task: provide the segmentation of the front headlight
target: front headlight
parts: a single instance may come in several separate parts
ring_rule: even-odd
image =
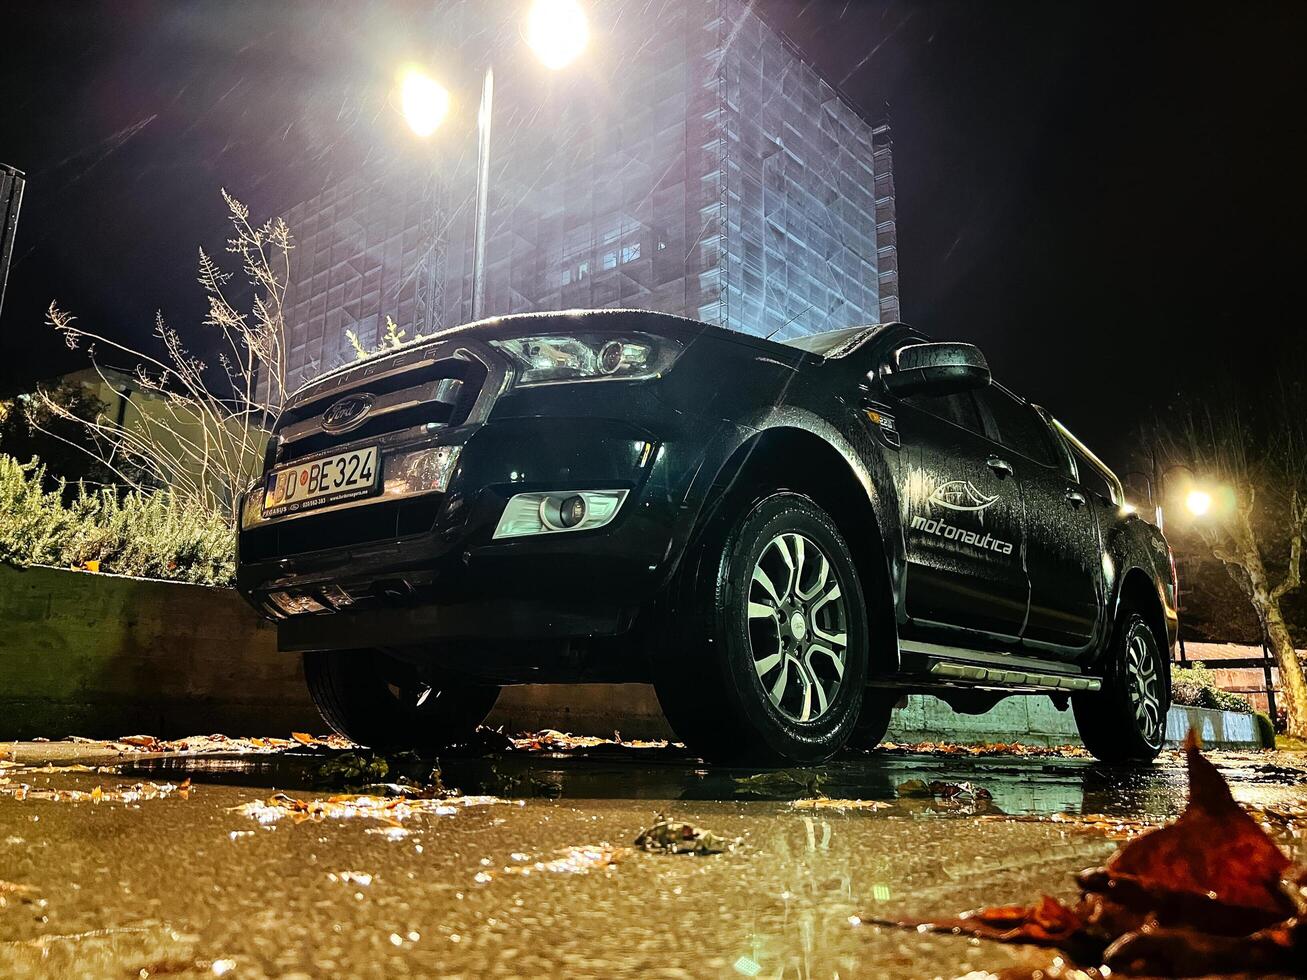
[[[542,336],[490,341],[493,345],[508,354],[518,367],[517,384],[524,385],[609,380],[642,380],[657,377],[670,368],[682,351],[681,344],[668,338],[638,333],[623,335],[601,334],[579,334],[571,336]]]

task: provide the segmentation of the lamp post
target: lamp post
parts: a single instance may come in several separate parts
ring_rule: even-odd
[[[578,0],[534,0],[527,17],[526,40],[540,62],[549,69],[559,70],[570,64],[583,52],[589,41],[588,19]],[[485,301],[485,264],[488,212],[488,193],[494,94],[494,66],[486,66],[478,114],[478,145],[473,232],[473,272],[471,317],[475,321],[483,316]],[[415,70],[405,77],[402,94],[403,111],[411,129],[420,137],[426,138],[438,127],[448,109],[449,94],[443,87],[420,71]]]

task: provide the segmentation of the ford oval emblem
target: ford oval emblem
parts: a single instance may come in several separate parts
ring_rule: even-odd
[[[374,403],[374,397],[367,393],[351,394],[334,403],[325,410],[321,417],[321,426],[325,431],[335,433],[346,431],[360,424],[371,410]]]

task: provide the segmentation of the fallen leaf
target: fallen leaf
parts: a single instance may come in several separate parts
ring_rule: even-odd
[[[118,741],[134,747],[155,750],[160,744],[159,740],[154,736],[146,735],[132,735],[121,737]]]
[[[298,732],[292,732],[291,736],[295,741],[305,745],[312,745],[317,744],[317,739],[313,736],[306,733]]]
[[[135,803],[163,799],[175,795],[185,799],[189,797],[190,783],[189,779],[180,784],[139,782],[131,785],[108,788],[98,785],[88,791],[47,787],[35,787],[29,784],[10,785],[0,784],[0,796],[7,795],[18,801],[31,801],[35,800],[68,803],[91,802]]]
[[[1072,908],[1046,896],[1036,905],[987,908],[944,919],[871,919],[878,924],[971,935],[1000,941],[1055,946],[1080,963],[1100,964],[1117,974],[1139,976],[1215,976],[1225,974],[1297,974],[1307,955],[1307,868],[1294,866],[1253,817],[1235,802],[1221,774],[1201,753],[1192,732],[1186,747],[1190,789],[1187,809],[1174,823],[1142,834],[1123,846],[1103,868],[1086,870],[1078,876],[1082,899]]]
[[[801,799],[791,802],[791,808],[799,810],[833,809],[840,810],[865,809],[876,810],[888,808],[892,805],[883,801],[848,799],[832,799],[821,797],[817,798]]]
[[[639,834],[635,840],[635,846],[651,852],[677,854],[711,855],[732,851],[744,842],[742,838],[725,838],[690,824],[671,820],[659,813],[654,825]]]
[[[1081,746],[1034,746],[1017,743],[998,743],[966,744],[929,742],[911,743],[882,742],[877,748],[877,752],[979,756],[1004,755],[1014,755],[1028,757],[1051,757],[1084,758],[1090,757],[1090,753]]]
[[[332,819],[363,819],[395,824],[416,815],[452,815],[465,808],[498,804],[522,805],[520,801],[513,801],[491,796],[460,796],[438,799],[387,797],[358,794],[341,794],[325,799],[304,800],[281,792],[265,800],[257,800],[231,808],[232,812],[248,816],[264,824],[273,823],[289,816],[294,823]]]
[[[784,769],[735,778],[735,783],[739,791],[753,795],[781,795],[803,792],[816,796],[827,781],[826,773],[818,770]]]
[[[1163,891],[1215,902],[1234,915],[1235,923],[1223,911],[1214,925],[1241,929],[1245,918],[1265,926],[1294,914],[1295,909],[1280,887],[1281,878],[1291,862],[1251,816],[1236,803],[1218,770],[1193,746],[1189,760],[1189,806],[1175,823],[1138,838],[1111,858],[1105,868],[1111,887],[1119,888],[1127,881],[1146,891]]]

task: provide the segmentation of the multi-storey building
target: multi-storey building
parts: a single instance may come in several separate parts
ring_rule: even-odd
[[[346,330],[372,345],[391,315],[410,338],[471,317],[476,139],[474,117],[483,66],[494,64],[495,84],[485,268],[485,314],[591,307],[639,307],[685,315],[749,333],[782,337],[899,318],[893,176],[888,124],[861,112],[742,0],[615,0],[591,5],[592,42],[584,57],[558,73],[537,64],[521,38],[518,0],[454,1],[435,7],[430,57],[460,107],[429,142],[292,209],[287,217],[297,238],[287,305],[291,379],[306,379],[353,356]]]

